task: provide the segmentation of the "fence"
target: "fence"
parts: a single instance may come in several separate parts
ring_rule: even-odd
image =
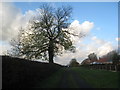
[[[96,69],[103,70],[116,71],[120,71],[120,65],[107,64],[94,64],[90,65],[82,65],[82,66],[92,69]]]

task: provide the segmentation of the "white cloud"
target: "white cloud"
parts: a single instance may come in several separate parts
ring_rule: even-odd
[[[95,36],[94,36],[90,39],[94,41],[95,41],[96,44],[104,45],[102,44],[107,43],[103,40],[99,39]]]
[[[94,24],[93,22],[86,21],[81,24],[82,30],[83,32],[87,33],[93,28]]]
[[[26,11],[25,14],[22,14],[21,10],[15,7],[13,3],[0,3],[0,26],[1,24],[0,29],[1,29],[0,32],[0,42],[4,43],[8,43],[14,38],[18,35],[19,29],[21,27],[25,28],[25,26],[26,28],[28,23],[30,19],[30,18],[34,17],[36,15],[40,15],[39,10],[41,9],[32,10],[34,11],[30,10]],[[6,44],[0,44],[0,48],[1,48],[0,54],[5,53],[6,53],[7,50],[11,48],[9,46],[8,44],[4,45]]]
[[[89,31],[93,28],[94,24],[93,22],[85,21],[81,24],[80,24],[78,20],[75,20],[70,24],[69,29],[71,33],[74,33],[78,35],[81,33],[85,33],[85,34],[89,33]]]
[[[1,29],[2,27],[2,30],[0,30],[0,36],[3,36],[1,37],[0,38],[0,40],[4,40],[2,41],[6,40],[4,41],[8,40],[8,41],[14,36],[18,33],[17,27],[19,26],[19,19],[21,18],[19,18],[21,15],[20,10],[15,7],[12,3],[1,3],[2,7],[1,9],[0,7],[1,14],[0,12],[0,17],[2,17],[0,21],[1,21],[0,24],[2,25]]]
[[[91,41],[88,41],[90,42],[86,44],[84,43],[84,39],[85,38],[81,39],[77,37],[72,37],[72,39],[74,42],[74,43],[78,49],[75,54],[71,54],[74,55],[80,62],[84,59],[87,58],[87,55],[94,52],[95,53],[99,56],[97,57],[99,57],[106,54],[116,48],[116,46],[114,47],[111,42],[107,41],[104,40],[97,37],[98,36],[93,36],[92,38],[91,36]],[[92,22],[86,21],[81,24],[80,24],[78,20],[76,20],[72,22],[70,26],[71,32],[75,33],[76,34],[83,32],[87,35],[92,32],[89,31],[91,31],[94,25],[94,23]],[[97,30],[99,30],[102,28],[97,28]],[[72,55],[68,55],[68,56],[68,58],[70,58],[69,56],[71,56]]]
[[[100,45],[102,46],[98,48],[98,55],[101,56],[106,54],[114,49],[111,43],[109,42],[104,43],[106,44]]]
[[[106,43],[99,45],[95,43],[97,42],[94,41],[92,41],[88,44],[84,44],[84,42],[81,42],[79,46],[79,48],[78,46],[75,53],[69,52],[65,53],[64,52],[62,56],[57,56],[57,58],[55,58],[56,62],[63,65],[69,64],[69,63],[72,58],[76,58],[79,63],[80,63],[85,59],[89,57],[87,56],[91,53],[96,53],[98,57],[102,57],[101,56],[106,54],[114,49],[111,43],[109,42],[104,42]]]
[[[0,38],[0,40],[5,41],[10,41],[12,38],[17,36],[19,31],[19,28],[22,27],[26,27],[29,20],[36,15],[40,15],[39,11],[38,13],[39,9],[33,10],[34,11],[30,10],[26,11],[26,13],[24,14],[22,14],[21,10],[17,8],[11,3],[1,3],[0,5],[2,5],[2,8],[0,8],[0,17],[2,17],[0,21],[3,21],[1,22],[0,23],[1,25],[2,23],[2,30],[0,30],[0,36],[3,36],[1,37]]]
[[[115,38],[116,41],[120,41],[120,38]]]
[[[90,51],[94,52],[99,56],[105,55],[106,54],[114,49],[115,49],[111,42],[100,39],[95,36],[94,36],[90,39],[93,40],[90,45],[88,45],[87,49],[88,47],[88,51]]]
[[[65,65],[70,64],[68,63],[72,60],[70,59],[76,58],[79,63],[81,63],[81,61],[87,57],[87,53],[85,51],[78,49],[77,49],[75,53],[69,52],[69,51],[65,53],[64,52],[61,56],[57,56],[55,59],[55,62],[60,64]]]
[[[94,25],[94,23],[89,21],[84,21],[84,22],[80,24],[81,23],[77,20],[75,20],[69,25],[71,26],[67,27],[69,28],[64,30],[68,30],[70,33],[74,34],[79,36],[79,37],[71,35],[71,39],[75,45],[77,41],[77,44],[79,42],[80,43],[81,42],[83,38],[80,38],[84,35],[88,35],[90,31],[90,29],[91,31]]]
[[[83,39],[76,37],[72,37],[72,39],[74,42],[74,44],[77,48],[76,52],[74,53],[69,52],[68,54],[68,52],[63,54],[64,55],[56,58],[58,59],[56,59],[58,63],[66,64],[67,62],[67,65],[72,58],[76,58],[79,62],[83,61],[89,54],[94,52],[95,53],[99,56],[97,57],[99,57],[106,54],[114,49],[113,44],[112,46],[111,42],[107,41],[104,40],[97,37],[98,36],[94,36],[90,39],[89,43],[85,44],[87,43],[84,43],[84,37]],[[87,35],[89,34],[92,29],[94,25],[94,23],[92,22],[86,21],[81,24],[80,24],[78,20],[76,20],[72,22],[69,28],[70,28],[69,31],[70,29],[72,33],[78,34],[82,32],[83,34],[83,32]]]
[[[102,57],[101,56],[106,54],[114,49],[113,45],[109,42],[108,41],[104,41],[104,40],[97,38],[99,37],[93,36],[91,39],[90,43],[89,44],[85,44],[84,41],[84,40],[80,42],[79,43],[80,38],[78,41],[76,41],[77,44],[76,45],[77,49],[76,47],[76,52],[74,53],[69,52],[65,53],[61,56],[59,56],[56,58],[55,59],[57,63],[65,65],[69,63],[72,58],[76,58],[79,63],[80,63],[85,59],[89,57],[87,56],[91,53],[96,53],[98,57]]]
[[[17,35],[18,31],[18,27],[20,26],[20,18],[21,16],[20,9],[16,8],[12,3],[0,3],[0,18],[1,16],[0,21],[0,26],[1,24],[0,29],[0,47],[1,51],[0,49],[0,54],[5,54],[8,52],[6,51],[10,49],[9,41],[13,38],[13,37]]]
[[[11,45],[10,47],[9,43],[4,42],[0,42],[0,55],[2,55],[7,54],[7,50],[10,50]]]

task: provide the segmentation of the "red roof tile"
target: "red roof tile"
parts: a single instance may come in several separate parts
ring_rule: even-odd
[[[108,59],[106,58],[101,58],[96,62],[108,62]]]

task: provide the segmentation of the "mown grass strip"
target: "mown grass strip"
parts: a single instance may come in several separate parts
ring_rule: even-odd
[[[119,88],[119,82],[120,84],[119,79],[120,72],[114,72],[103,70],[91,70],[87,68],[80,67],[76,67],[74,68],[70,68],[73,70],[77,72],[81,78],[82,78],[91,85],[95,88]]]
[[[69,74],[68,76],[68,80],[69,88],[79,88],[72,74]]]

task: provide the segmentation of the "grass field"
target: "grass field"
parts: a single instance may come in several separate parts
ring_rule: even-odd
[[[64,67],[60,65],[56,64],[52,64],[36,62],[31,61],[22,59],[3,56],[2,59],[2,84],[3,88],[29,88],[33,87],[38,88],[57,88],[61,87],[70,88],[87,88],[91,87],[96,88],[119,88],[120,86],[120,81],[119,83],[120,77],[119,79],[120,73],[120,72],[116,72],[101,70],[90,70],[89,68],[79,67]]]
[[[79,67],[75,67],[71,68],[68,68],[72,71],[76,72],[79,76],[80,77],[84,80],[94,88],[119,88],[120,85],[119,78],[120,73],[118,72],[114,72],[102,70],[91,70],[87,68]],[[38,85],[38,86],[41,85],[40,87],[47,87],[52,88],[50,87],[55,88],[57,88],[58,87],[60,83],[60,79],[62,79],[62,75],[64,71],[65,73],[66,69],[64,68],[61,69],[61,70],[55,73],[50,77],[45,80]],[[74,78],[71,74],[67,74],[67,78],[68,80],[67,85],[68,83],[70,87],[68,88],[78,88],[78,86],[75,81]]]
[[[79,75],[81,77],[87,82],[93,86],[93,87],[98,88],[120,88],[120,72],[115,72],[103,70],[91,70],[87,68],[79,67],[81,68],[72,68],[72,70],[76,71]]]

